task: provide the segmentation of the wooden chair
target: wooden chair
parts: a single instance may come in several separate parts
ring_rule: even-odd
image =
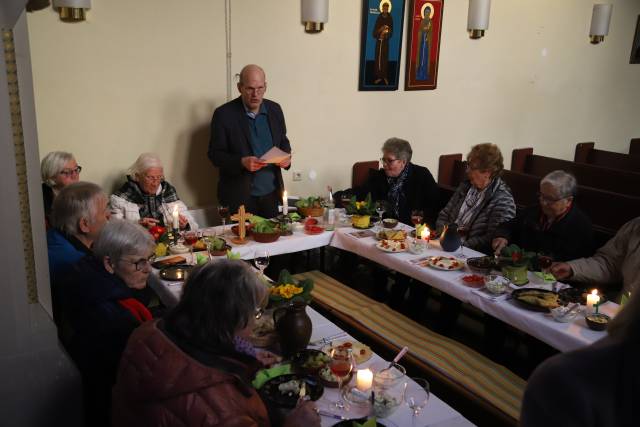
[[[351,187],[354,188],[359,187],[365,184],[369,176],[369,170],[379,170],[379,161],[377,160],[372,161],[367,161],[357,162],[353,164],[352,171],[352,182]]]
[[[633,138],[630,143],[629,154],[619,153],[610,151],[595,149],[595,144],[591,142],[578,143],[575,150],[574,161],[578,163],[583,163],[616,169],[629,171],[640,172],[640,138]]]

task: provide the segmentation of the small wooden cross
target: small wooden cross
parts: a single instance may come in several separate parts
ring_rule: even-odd
[[[245,212],[245,206],[241,205],[237,213],[231,216],[231,221],[238,221],[238,239],[232,239],[233,242],[237,244],[242,244],[246,243],[245,239],[246,235],[246,222],[252,215],[251,213]]]

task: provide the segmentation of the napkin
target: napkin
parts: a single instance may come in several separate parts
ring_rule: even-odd
[[[267,369],[263,369],[257,372],[255,379],[252,381],[252,385],[257,389],[261,388],[267,381],[273,378],[291,373],[291,364],[283,364]]]
[[[534,275],[541,280],[545,282],[555,282],[556,280],[552,273],[545,273],[538,271],[532,273]]]

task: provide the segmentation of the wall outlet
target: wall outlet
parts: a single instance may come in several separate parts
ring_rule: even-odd
[[[293,171],[292,174],[292,181],[296,182],[298,181],[302,181],[302,172],[300,171]]]

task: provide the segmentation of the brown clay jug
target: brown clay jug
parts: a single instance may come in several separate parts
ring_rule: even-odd
[[[310,339],[312,331],[312,324],[310,319],[306,312],[306,303],[303,301],[290,302],[287,306],[276,309],[273,314],[274,324],[280,340],[282,353],[284,357],[289,357],[301,350],[306,349]]]

